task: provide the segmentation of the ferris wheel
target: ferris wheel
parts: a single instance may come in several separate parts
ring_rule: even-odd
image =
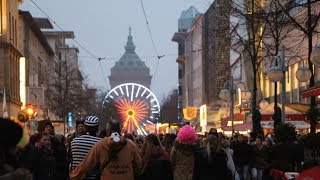
[[[116,111],[120,117],[122,122],[122,132],[127,132],[129,133],[134,132],[141,135],[146,135],[150,133],[155,132],[156,126],[160,112],[160,106],[158,100],[152,91],[146,87],[142,85],[135,83],[124,83],[113,88],[105,97],[103,103],[103,107],[111,103],[116,109]]]

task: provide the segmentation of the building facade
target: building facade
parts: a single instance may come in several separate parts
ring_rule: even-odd
[[[190,88],[187,88],[189,83],[188,81],[186,85],[187,77],[188,76],[193,76],[191,75],[186,75],[186,57],[188,54],[190,59],[191,58],[190,53],[192,56],[192,52],[186,53],[186,41],[188,34],[188,30],[192,27],[193,23],[196,18],[197,17],[201,15],[197,9],[193,6],[191,6],[191,7],[181,13],[180,17],[178,20],[178,32],[175,33],[172,39],[172,41],[177,42],[178,44],[178,57],[176,61],[178,64],[178,121],[182,123],[183,117],[183,108],[187,107],[189,103],[187,102],[188,97],[192,94],[191,90],[192,88],[191,83],[189,87]],[[192,60],[189,60],[188,65],[192,67]],[[189,41],[192,41],[194,39],[190,38],[189,37]],[[191,92],[189,94],[189,96],[187,92]],[[189,47],[191,46],[190,44]]]
[[[45,100],[46,95],[45,92],[46,86],[48,82],[46,78],[48,75],[46,70],[54,60],[54,52],[41,30],[41,25],[39,19],[35,19],[28,11],[19,11],[19,29],[18,33],[20,38],[18,42],[18,49],[22,52],[23,56],[21,63],[20,71],[25,72],[25,76],[20,79],[21,86],[20,87],[20,97],[22,104],[21,109],[24,109],[26,105],[31,105],[37,109],[36,111],[41,115],[37,117],[41,119],[47,116],[47,110],[45,110],[46,104]],[[53,28],[51,24],[48,19],[42,19],[42,24],[47,26],[49,28]]]
[[[18,23],[19,19],[18,6],[24,1],[20,0],[1,0],[0,3],[0,66],[0,82],[1,100],[0,104],[2,105],[3,101],[4,88],[5,90],[6,97],[7,111],[9,116],[15,116],[18,112],[22,104],[20,97],[20,74],[19,69],[20,63],[20,59],[23,55],[18,49],[18,42],[19,38],[18,33]],[[3,113],[1,108],[1,114]]]

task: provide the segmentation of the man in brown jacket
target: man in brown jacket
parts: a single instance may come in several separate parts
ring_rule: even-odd
[[[120,133],[120,122],[112,120],[109,124],[108,128],[112,132],[112,136],[106,137],[94,145],[85,158],[70,174],[70,180],[80,180],[84,178],[87,174],[91,172],[96,165],[100,166],[101,174],[101,180],[114,180],[112,179],[121,180],[134,180],[134,171],[139,173],[141,169],[142,162],[139,154],[139,150],[135,143],[122,137],[117,137]]]

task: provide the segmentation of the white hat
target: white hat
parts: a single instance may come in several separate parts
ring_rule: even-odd
[[[99,124],[99,118],[95,116],[88,116],[85,120],[85,125],[88,126],[98,126]]]

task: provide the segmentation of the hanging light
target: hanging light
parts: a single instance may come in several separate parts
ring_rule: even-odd
[[[312,63],[318,67],[320,67],[320,44],[317,44],[313,49],[312,51],[311,58]]]
[[[220,93],[219,92],[219,96],[222,100],[226,101],[230,100],[230,91],[227,89],[222,89]]]
[[[270,103],[266,100],[264,99],[260,101],[259,106],[262,110],[263,109],[267,108],[267,107],[269,104]]]
[[[311,72],[309,68],[305,66],[301,66],[301,68],[300,66],[296,72],[296,78],[299,80],[297,81],[304,82],[309,81],[311,77]]]
[[[283,77],[283,72],[281,67],[277,66],[272,66],[274,67],[270,67],[267,73],[268,79],[273,82],[279,82]]]

